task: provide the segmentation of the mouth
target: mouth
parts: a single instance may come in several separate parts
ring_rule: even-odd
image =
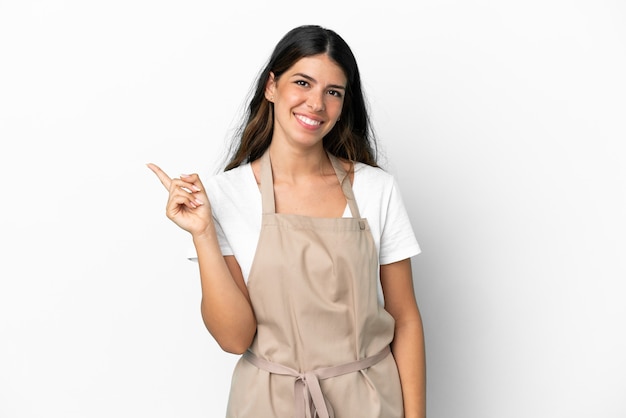
[[[319,126],[324,122],[317,120],[315,120],[299,114],[294,114],[294,115],[300,122],[309,127],[310,127],[314,128]]]

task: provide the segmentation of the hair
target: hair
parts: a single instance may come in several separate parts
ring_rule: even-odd
[[[341,116],[333,128],[323,139],[323,145],[326,151],[338,157],[367,164],[373,166],[377,166],[377,149],[366,101],[362,90],[360,75],[356,60],[348,44],[334,31],[315,25],[304,25],[291,30],[278,42],[265,67],[260,73],[250,94],[251,98],[245,112],[241,126],[236,131],[230,149],[225,171],[260,158],[270,145],[272,139],[274,123],[273,103],[266,100],[265,95],[266,84],[272,72],[276,81],[300,59],[314,55],[325,54],[343,70],[347,79],[347,84]]]

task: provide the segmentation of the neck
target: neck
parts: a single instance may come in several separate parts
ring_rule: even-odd
[[[303,178],[315,175],[323,175],[328,172],[333,172],[332,166],[322,146],[305,149],[296,149],[279,145],[276,141],[273,141],[269,148],[273,171],[275,179],[282,179],[286,181],[296,181]]]

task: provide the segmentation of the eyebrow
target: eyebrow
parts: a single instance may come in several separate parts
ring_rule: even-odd
[[[299,76],[313,82],[318,82],[314,78],[306,74],[302,73],[296,73],[291,77]],[[341,85],[338,85],[332,84],[325,87],[330,88],[337,89],[346,90],[346,87]]]

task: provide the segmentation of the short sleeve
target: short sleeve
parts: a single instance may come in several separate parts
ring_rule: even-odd
[[[204,183],[210,202],[218,243],[223,256],[235,256],[246,280],[255,253],[261,226],[261,201],[259,189],[250,164],[246,164],[210,177]],[[198,259],[192,245],[187,258],[191,260]]]
[[[233,255],[233,251],[221,225],[218,218],[215,214],[215,207],[212,207],[214,226],[215,226],[216,234],[222,255],[226,256],[229,255]],[[187,252],[187,259],[191,261],[197,261],[197,254],[193,245],[191,245]]]
[[[214,216],[214,221],[216,232],[217,237],[221,251],[223,256],[233,255],[233,251],[224,232],[222,227],[218,220]]]
[[[381,226],[381,232],[379,256],[379,261],[381,265],[393,263],[419,254],[421,251],[415,235],[401,194],[397,183],[394,179],[388,195],[386,207],[383,214],[383,222]]]

